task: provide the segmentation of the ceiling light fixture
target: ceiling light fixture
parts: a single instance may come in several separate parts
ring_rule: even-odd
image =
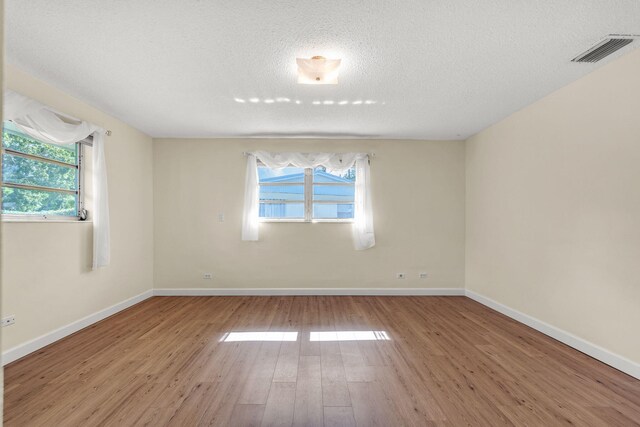
[[[310,59],[302,58],[295,58],[298,66],[298,83],[303,84],[337,84],[338,70],[342,59],[327,59],[321,56],[314,56]]]

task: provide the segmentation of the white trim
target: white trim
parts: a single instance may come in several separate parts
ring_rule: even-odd
[[[149,298],[153,296],[153,290],[148,290],[138,295],[104,309],[36,338],[14,347],[2,353],[2,366],[12,362],[40,349],[61,339],[93,324],[117,313]]]
[[[326,218],[324,219],[320,218],[308,220],[302,219],[290,218],[292,219],[280,218],[272,218],[260,217],[259,220],[260,223],[301,223],[305,224],[312,223],[310,224],[325,223],[329,223],[352,224],[355,222],[353,218],[336,219]]]
[[[502,304],[482,295],[467,289],[465,293],[467,297],[472,299],[511,318],[563,343],[590,356],[635,378],[640,379],[640,364],[612,352],[563,330],[549,324],[533,317]]]
[[[465,292],[463,288],[156,288],[153,292],[154,296],[243,296],[247,295],[256,296],[274,296],[287,295],[294,296],[315,295],[319,296],[323,295],[384,296],[382,295],[411,296],[464,296]]]
[[[69,219],[51,219],[51,217],[44,219],[40,216],[38,216],[35,218],[26,218],[26,215],[19,218],[15,217],[8,217],[3,214],[1,218],[1,222],[6,223],[87,223],[91,224],[93,222],[90,220],[81,220],[76,217],[69,217]]]

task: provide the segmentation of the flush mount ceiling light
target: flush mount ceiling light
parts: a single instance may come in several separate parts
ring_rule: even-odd
[[[310,59],[302,58],[295,58],[298,66],[298,83],[303,84],[337,84],[338,70],[341,60],[339,59],[327,59],[321,56],[315,56]]]

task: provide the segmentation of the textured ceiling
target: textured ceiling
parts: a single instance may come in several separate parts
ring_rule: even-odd
[[[277,1],[251,0],[6,0],[6,49],[9,62],[155,137],[341,137],[440,139],[463,139],[638,46],[639,40],[597,64],[574,64],[569,60],[610,33],[640,34],[640,1],[636,0],[446,0],[386,0],[299,0]],[[297,85],[295,58],[315,55],[342,59],[338,86]]]

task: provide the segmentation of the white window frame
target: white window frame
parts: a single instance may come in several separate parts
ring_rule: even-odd
[[[34,160],[77,169],[76,180],[76,190],[67,190],[41,186],[21,184],[5,183],[3,180],[2,170],[0,170],[0,187],[6,187],[57,192],[77,195],[77,211],[75,216],[52,215],[36,214],[0,214],[2,222],[86,222],[86,212],[84,221],[81,217],[82,210],[85,210],[84,190],[85,186],[84,171],[83,165],[85,160],[84,145],[93,147],[93,138],[90,136],[83,140],[76,142],[76,163],[75,165],[31,154],[27,154],[16,150],[5,148],[4,144],[0,144],[1,154],[8,154]],[[25,134],[21,134],[36,141],[37,139]],[[37,141],[43,143],[47,142]]]
[[[313,185],[313,174],[314,168],[304,168],[304,181],[295,183],[259,183],[259,187],[266,186],[304,186],[304,218],[271,218],[259,217],[259,222],[302,223],[353,223],[355,218],[313,218]],[[354,204],[355,200],[353,202],[329,201],[315,202],[317,203],[336,204]],[[351,184],[329,183],[322,183],[322,185],[328,185],[344,186],[353,185],[355,188],[355,183]],[[301,203],[298,201],[279,201],[275,204],[285,203]],[[258,161],[258,167],[268,167],[261,162]],[[265,203],[260,200],[258,204]]]

